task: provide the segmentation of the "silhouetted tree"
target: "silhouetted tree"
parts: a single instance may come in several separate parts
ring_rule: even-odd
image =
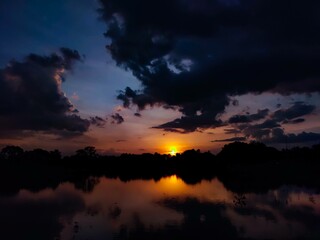
[[[89,146],[85,147],[84,149],[80,149],[76,151],[76,156],[82,158],[87,158],[92,159],[98,157],[97,151],[96,151],[95,147]]]
[[[209,180],[218,177],[228,189],[240,193],[253,192],[262,192],[279,187],[284,184],[298,184],[303,186],[320,188],[320,181],[318,177],[320,166],[320,144],[316,145],[311,148],[303,147],[297,147],[280,151],[257,142],[246,143],[240,142],[235,142],[224,146],[220,153],[216,156],[208,152],[202,153],[198,150],[188,150],[175,156],[164,154],[123,154],[119,156],[100,156],[94,147],[88,147],[78,150],[75,155],[61,158],[61,154],[58,150],[48,151],[41,149],[37,149],[30,151],[24,151],[21,147],[11,146],[3,148],[0,153],[0,172],[0,184],[2,178],[4,184],[0,186],[1,191],[15,192],[22,187],[28,189],[40,189],[48,186],[53,187],[58,185],[63,181],[71,181],[85,191],[93,190],[95,183],[94,179],[103,176],[111,178],[118,178],[123,181],[129,181],[135,179],[152,179],[156,181],[163,177],[175,174],[189,184],[195,184],[205,179]],[[94,177],[88,181],[89,176]]]
[[[6,146],[8,147],[4,147],[1,151],[1,158],[7,161],[19,160],[18,159],[23,155],[24,151],[21,147],[15,146]]]
[[[246,164],[250,163],[257,164],[263,162],[273,161],[278,157],[279,153],[275,148],[269,147],[262,143],[256,142],[252,142],[249,144],[242,142],[234,142],[224,146],[218,155],[219,159],[220,159],[222,164]]]
[[[57,150],[50,151],[50,158],[55,161],[57,161],[61,160],[62,156],[61,152],[60,151],[56,149]]]

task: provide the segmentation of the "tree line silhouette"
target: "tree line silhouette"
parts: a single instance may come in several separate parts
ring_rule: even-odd
[[[17,146],[8,146],[3,148],[0,153],[1,168],[0,173],[0,194],[7,194],[14,193],[23,188],[35,191],[48,187],[56,188],[62,182],[73,182],[76,187],[86,191],[91,191],[102,176],[110,178],[118,178],[122,181],[128,181],[136,179],[159,180],[163,177],[176,175],[182,179],[188,184],[195,184],[203,180],[210,180],[216,177],[230,190],[241,193],[252,192],[262,192],[279,187],[284,184],[291,184],[320,189],[320,180],[318,176],[320,168],[320,144],[310,147],[297,147],[290,149],[278,150],[258,142],[245,143],[241,142],[234,142],[224,146],[217,156],[209,152],[200,152],[200,150],[188,150],[175,156],[157,153],[131,154],[126,153],[119,156],[107,156],[98,154],[95,148],[90,146],[77,150],[75,154],[63,157],[59,150],[49,151],[41,149],[35,149],[31,151],[26,151]]]

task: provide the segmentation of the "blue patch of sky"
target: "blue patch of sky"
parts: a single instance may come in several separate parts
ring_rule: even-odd
[[[79,101],[74,101],[71,99],[80,111],[87,114],[98,114],[102,115],[110,111],[117,104],[121,104],[116,99],[117,91],[123,89],[127,86],[134,88],[138,88],[138,81],[135,81],[132,74],[116,66],[104,46],[109,42],[103,35],[107,28],[106,24],[100,20],[97,11],[99,6],[97,1],[93,0],[57,0],[53,1],[35,0],[24,1],[20,0],[1,0],[0,7],[0,30],[1,34],[0,49],[0,66],[3,67],[12,59],[20,60],[25,56],[31,53],[43,55],[57,51],[61,47],[66,47],[78,50],[80,54],[85,54],[85,62],[77,64],[72,74],[67,75],[67,80],[63,85],[63,89],[69,98],[75,92],[79,97]]]

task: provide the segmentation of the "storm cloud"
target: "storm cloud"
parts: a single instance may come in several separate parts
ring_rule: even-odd
[[[122,100],[124,107],[136,106],[141,111],[147,106],[170,106],[181,111],[181,118],[154,127],[166,130],[175,130],[182,133],[221,126],[220,115],[231,102],[233,96],[251,93],[259,94],[265,92],[285,94],[320,92],[320,13],[320,2],[309,0],[303,2],[296,0],[237,0],[233,1],[225,0],[136,0],[100,0],[101,4],[100,15],[108,24],[108,29],[105,35],[110,41],[107,48],[118,65],[130,70],[141,83],[143,88],[136,90],[127,88],[119,94],[118,99]],[[253,120],[247,117],[230,120],[245,123]],[[277,115],[284,116],[280,111]]]
[[[54,53],[48,56],[42,56],[34,54],[30,54],[22,61],[13,60],[4,68],[0,70],[0,132],[8,134],[11,130],[16,136],[17,132],[30,131],[40,131],[59,135],[72,134],[78,135],[87,131],[91,122],[82,118],[76,114],[78,112],[61,89],[61,85],[65,78],[65,72],[70,71],[73,65],[76,61],[83,60],[77,51],[65,48],[61,48],[59,53]]]

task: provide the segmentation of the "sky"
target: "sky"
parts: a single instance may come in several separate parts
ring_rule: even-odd
[[[277,0],[104,0],[28,0],[1,0],[0,8],[0,146],[18,145],[26,149],[42,148],[50,150],[59,149],[66,154],[87,146],[94,146],[102,153],[109,154],[154,152],[169,153],[174,147],[178,152],[193,148],[216,153],[225,144],[235,141],[258,141],[276,147],[310,146],[320,142],[319,100],[320,84],[320,5],[319,1]]]

